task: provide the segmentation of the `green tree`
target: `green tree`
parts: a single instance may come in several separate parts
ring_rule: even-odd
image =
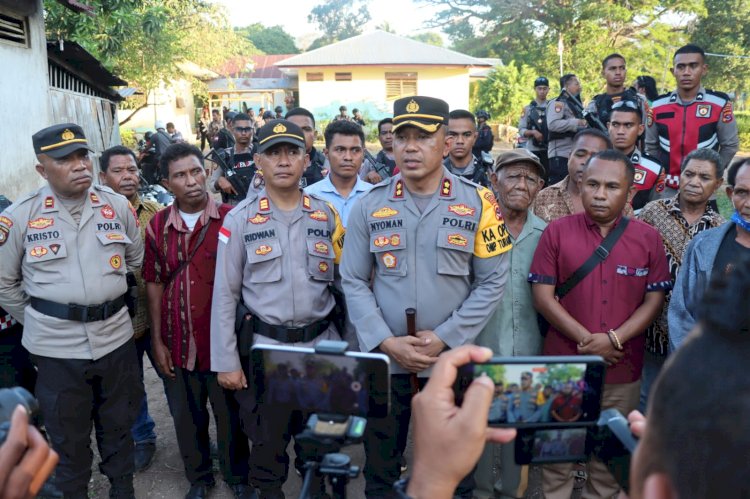
[[[475,371],[474,376],[476,377],[483,373],[490,377],[496,385],[501,384],[505,385],[506,379],[505,381],[506,370],[505,366],[501,364],[494,364],[484,365],[477,364],[475,367]]]
[[[685,23],[677,21],[704,13],[703,0],[604,0],[600,2],[590,2],[586,0],[556,0],[541,2],[530,0],[420,0],[443,8],[432,23],[436,26],[443,26],[457,50],[481,57],[496,57],[532,67],[538,74],[546,74],[553,81],[559,74],[557,47],[561,38],[563,45],[563,72],[575,72],[581,79],[589,96],[599,92],[605,87],[600,74],[600,61],[611,52],[620,52],[626,57],[632,76],[644,73],[657,75],[662,70],[668,46],[683,43]]]
[[[363,25],[368,22],[371,18],[367,5],[361,0],[330,0],[313,7],[308,17],[309,22],[317,23],[323,35],[314,41],[308,49],[312,50],[327,45],[361,34]],[[356,4],[361,4],[358,8]]]
[[[425,43],[431,45],[439,47],[443,47],[444,43],[443,39],[441,35],[435,32],[426,32],[410,36],[411,39]]]
[[[245,27],[235,28],[235,31],[249,40],[259,50],[266,54],[297,54],[299,51],[292,36],[285,31],[283,27],[279,25],[267,27],[260,23],[256,23]]]
[[[536,76],[536,72],[531,67],[524,65],[519,67],[514,61],[504,66],[499,66],[492,70],[487,78],[479,83],[476,95],[477,108],[487,110],[496,121],[515,126],[518,122],[523,108],[533,97],[532,83]]]
[[[750,88],[750,51],[750,0],[705,0],[706,11],[704,15],[700,17],[690,31],[692,42],[697,44],[708,52],[744,56],[746,58],[708,56],[709,71],[705,83],[706,87],[728,92],[747,92]]]
[[[145,108],[151,93],[159,84],[178,77],[191,78],[180,70],[179,63],[189,61],[203,67],[213,68],[235,55],[250,55],[258,52],[251,43],[235,33],[230,27],[224,11],[213,4],[200,0],[88,0],[87,4],[94,8],[95,16],[73,15],[55,0],[44,0],[46,30],[48,39],[72,40],[80,44],[113,72],[143,92],[142,96],[130,99],[127,104],[137,110]],[[205,91],[205,84],[194,78],[198,92]]]
[[[585,369],[574,364],[550,364],[546,372],[539,374],[536,378],[536,380],[543,385],[552,385],[556,383],[564,383],[570,381],[577,381],[584,377]]]

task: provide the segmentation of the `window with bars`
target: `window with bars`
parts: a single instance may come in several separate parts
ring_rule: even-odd
[[[306,81],[311,82],[316,82],[323,81],[324,77],[322,72],[307,72],[306,75]]]
[[[29,47],[28,25],[25,18],[14,16],[4,12],[0,12],[0,43],[12,45],[19,47]]]
[[[417,72],[385,72],[386,92],[386,100],[393,100],[404,97],[417,95]]]
[[[335,81],[352,81],[352,73],[350,72],[336,72],[335,75]]]

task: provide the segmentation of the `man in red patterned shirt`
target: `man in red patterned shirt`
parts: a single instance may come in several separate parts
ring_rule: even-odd
[[[143,266],[143,277],[146,282],[152,331],[152,349],[158,368],[165,377],[165,387],[187,478],[191,485],[185,499],[203,498],[214,484],[208,434],[209,414],[207,403],[210,399],[216,423],[221,469],[225,480],[238,498],[254,498],[254,491],[248,484],[249,444],[240,427],[237,404],[232,393],[220,387],[210,364],[210,315],[219,230],[226,214],[232,207],[212,200],[206,190],[206,175],[200,150],[190,144],[178,143],[167,148],[160,160],[161,172],[175,198],[174,205],[154,215],[146,231],[146,253]]]

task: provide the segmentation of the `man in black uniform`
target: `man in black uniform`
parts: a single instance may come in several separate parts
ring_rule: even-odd
[[[645,116],[646,112],[644,102],[640,97],[636,90],[631,87],[626,88],[625,85],[627,74],[625,58],[621,54],[613,53],[604,58],[602,62],[602,75],[605,79],[606,83],[605,93],[596,95],[593,99],[586,107],[587,111],[597,116],[603,125],[607,126],[609,122],[613,104],[622,100],[627,100],[640,103],[641,109],[641,116]]]
[[[364,180],[370,183],[375,184],[393,175],[393,172],[396,166],[393,150],[393,122],[392,118],[388,117],[378,121],[378,139],[382,148],[375,157],[373,161],[368,157],[363,164],[359,176]]]
[[[478,136],[477,127],[474,115],[466,110],[458,109],[450,112],[446,143],[448,150],[448,155],[443,161],[443,165],[453,174],[464,178],[484,187],[490,186],[487,174],[487,168],[492,165],[484,163],[481,156],[478,157],[472,153]]]
[[[253,159],[254,149],[253,145],[254,125],[249,115],[240,112],[234,118],[232,125],[232,131],[235,141],[233,146],[218,151],[219,156],[225,165],[232,169],[232,173],[244,188],[244,192],[228,180],[226,172],[219,164],[214,171],[209,184],[214,192],[221,192],[223,202],[234,206],[245,198],[248,189],[259,190],[262,186],[262,177],[256,174],[256,169]]]
[[[548,132],[546,116],[547,100],[547,95],[549,91],[549,80],[545,77],[539,77],[534,81],[535,98],[523,110],[518,127],[520,136],[526,138],[525,148],[537,156],[544,167],[548,172],[547,137]]]
[[[309,157],[309,161],[301,180],[301,187],[314,184],[325,177],[328,173],[324,166],[326,159],[323,153],[315,149],[313,144],[317,134],[315,127],[315,119],[312,113],[304,108],[298,107],[287,112],[285,118],[300,127],[304,133],[306,153]]]
[[[236,117],[237,113],[230,111],[226,113],[226,127],[220,129],[217,134],[216,142],[214,147],[218,149],[225,149],[231,147],[235,144],[235,138],[232,131],[233,121]]]
[[[486,123],[490,118],[490,114],[484,110],[479,110],[476,114],[476,120],[478,132],[472,151],[473,156],[482,159],[482,152],[490,153],[494,144],[494,138],[490,126]]]

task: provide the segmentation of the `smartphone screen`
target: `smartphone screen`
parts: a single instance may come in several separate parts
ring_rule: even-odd
[[[483,364],[470,364],[460,368],[457,383],[457,401],[462,400],[462,395],[472,380],[479,376],[488,376],[495,383],[495,392],[488,416],[488,424],[495,426],[519,427],[528,426],[548,426],[553,425],[568,426],[595,423],[599,416],[605,365],[600,357],[546,357],[534,357],[494,358]]]
[[[387,416],[389,407],[389,360],[385,355],[353,352],[348,352],[344,355],[323,354],[317,353],[311,348],[301,348],[266,345],[255,345],[251,352],[256,393],[259,403],[277,405],[309,413],[336,414],[378,418]]]
[[[538,464],[559,462],[583,461],[588,460],[590,443],[589,427],[572,427],[574,428],[534,429],[520,431],[515,444],[515,456],[517,464]]]

